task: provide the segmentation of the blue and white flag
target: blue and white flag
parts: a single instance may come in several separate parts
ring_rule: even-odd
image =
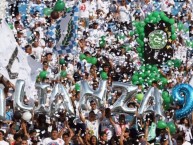
[[[79,6],[78,2],[72,9],[72,11],[71,11],[64,16],[58,23],[59,28],[56,28],[57,33],[56,34],[56,45],[54,49],[54,52],[58,54],[75,53],[76,53],[74,49],[77,45],[77,33],[78,25],[79,11],[78,4]]]

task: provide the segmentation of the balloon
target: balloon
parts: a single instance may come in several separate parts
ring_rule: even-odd
[[[140,102],[143,100],[144,95],[141,93],[140,93],[136,95],[136,99]]]
[[[23,113],[22,118],[22,119],[26,121],[30,121],[32,117],[32,114],[28,111],[27,111]]]
[[[51,18],[54,19],[58,19],[59,17],[59,13],[55,11],[52,11],[51,14]]]
[[[153,14],[154,17],[158,17],[159,16],[159,12],[158,11],[154,11]]]
[[[61,71],[60,76],[64,78],[65,77],[67,76],[67,72],[65,71]]]
[[[52,9],[48,8],[44,8],[43,13],[45,14],[43,15],[49,16],[50,16],[50,15],[52,11]]]
[[[164,119],[165,118],[163,112],[163,110],[161,106],[162,106],[161,95],[158,89],[153,87],[151,87],[144,96],[144,97],[141,103],[140,107],[138,111],[139,114],[143,114],[145,112],[149,112],[147,111],[154,112],[155,112],[155,114],[160,116]],[[154,100],[155,104],[154,102],[153,105],[149,105],[148,102],[150,98]]]
[[[13,97],[14,95],[13,99],[14,105],[15,110],[26,110],[24,111],[32,110],[33,108],[32,106],[26,105],[23,103],[24,98],[25,94],[24,93],[25,81],[21,80],[17,80],[15,86],[15,91]]]
[[[189,115],[193,110],[193,87],[192,87],[188,84],[182,84],[175,86],[172,91],[172,94],[173,100],[179,104],[182,104],[183,101],[183,108],[180,109],[175,111],[174,116],[176,119],[180,119],[185,117]],[[184,96],[181,95],[184,94]]]
[[[80,85],[76,83],[75,85],[75,89],[76,91],[80,91]]]
[[[174,123],[172,122],[168,122],[167,125],[168,129],[169,127],[170,133],[171,134],[175,134],[176,132],[176,127]]]
[[[99,40],[99,43],[100,47],[105,47],[106,43],[106,41],[104,40]]]
[[[165,85],[169,82],[168,81],[166,78],[162,77],[161,80],[162,84]]]
[[[180,65],[181,67],[182,61],[178,59],[174,59],[176,60],[173,60],[174,64],[174,67],[178,67],[179,69]]]
[[[150,20],[151,23],[155,24],[157,21],[155,17],[152,17]]]
[[[144,21],[145,21],[146,24],[150,22],[150,20],[147,16]]]
[[[140,33],[139,38],[142,40],[144,40],[145,36],[145,33]]]
[[[92,57],[91,60],[91,64],[95,65],[97,62],[97,58],[96,57]]]
[[[172,24],[171,29],[172,34],[176,33],[175,32],[175,26],[173,25]]]
[[[38,106],[35,106],[34,111],[35,113],[39,112],[38,113],[42,112],[40,113],[44,112],[42,113],[47,112],[49,112],[49,109],[47,109],[44,107],[46,103],[47,95],[47,89],[50,85],[49,84],[41,83],[40,84],[36,84],[35,86],[37,90],[38,100]]]
[[[80,57],[80,60],[86,59],[86,58],[85,54],[80,54],[79,59]]]
[[[165,17],[167,15],[163,12],[164,11],[160,12],[160,17]]]
[[[107,80],[108,78],[108,76],[106,72],[102,72],[101,75],[100,75],[103,80]]]
[[[162,98],[170,97],[169,96],[169,95],[168,91],[163,91],[162,94]]]
[[[87,63],[91,63],[91,57],[86,57]]]
[[[64,99],[64,104],[66,108],[68,113],[70,114],[74,114],[74,110],[71,99],[68,92],[67,91],[62,84],[59,84],[61,92],[61,96],[62,94]]]
[[[1,86],[0,89],[0,121],[3,120],[5,120],[6,106],[6,101],[5,97],[4,90]]]
[[[170,97],[164,97],[166,98],[162,98],[164,99],[164,103],[168,104],[169,102],[170,104]]]
[[[144,29],[145,28],[141,27],[138,29],[139,33],[144,33]]]
[[[61,65],[65,64],[65,62],[64,58],[60,58],[59,61],[60,66]]]
[[[88,99],[92,99],[97,100],[97,101],[99,105],[99,107],[103,106],[105,102],[106,98],[106,93],[107,89],[106,91],[107,81],[105,80],[100,80],[99,83],[99,87],[95,90],[92,89],[89,85],[87,81],[83,80],[82,79],[81,84],[80,100],[80,102],[79,100],[80,105],[83,110],[87,110],[88,109],[87,102]]]
[[[55,11],[63,11],[65,8],[65,4],[63,0],[58,0],[55,5],[54,8]]]
[[[47,71],[41,71],[39,75],[39,76],[41,79],[45,79],[47,75]]]
[[[138,109],[134,108],[130,108],[128,107],[129,99],[131,99],[131,97],[136,95],[138,87],[127,83],[115,82],[112,83],[112,88],[118,87],[119,89],[120,87],[123,88],[124,92],[123,90],[122,94],[113,105],[111,108],[112,113],[113,112],[128,113],[136,113],[134,112]]]
[[[176,40],[177,37],[176,34],[172,34],[171,38],[172,40]]]
[[[172,17],[172,19],[169,19],[169,22],[172,26],[175,22],[175,21]]]
[[[170,66],[174,65],[173,61],[172,60],[168,60],[170,61],[167,61],[167,65]]]
[[[51,103],[50,107],[51,105],[51,110],[50,110],[52,114],[56,113],[59,109],[63,109],[65,108],[69,114],[74,114],[74,110],[69,94],[62,84],[57,84],[54,88],[54,90],[52,94],[51,95]]]
[[[160,120],[157,122],[157,128],[161,129],[165,129],[167,126],[167,125],[164,121]]]
[[[132,82],[138,81],[139,80],[139,76],[135,74],[132,76]]]
[[[182,30],[184,26],[182,22],[179,22],[178,25],[178,29],[181,30]]]

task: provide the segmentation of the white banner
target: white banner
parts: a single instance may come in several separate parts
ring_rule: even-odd
[[[42,66],[41,63],[36,62],[33,58],[25,53],[17,44],[12,31],[5,22],[2,22],[1,26],[0,24],[0,73],[6,78],[13,84],[15,85],[15,83],[17,79],[21,79],[25,81],[25,91],[27,96],[31,98],[33,98],[33,93],[36,92],[35,89],[35,85],[36,77],[38,74],[38,70],[43,67]]]

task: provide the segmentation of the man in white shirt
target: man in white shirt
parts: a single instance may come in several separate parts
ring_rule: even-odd
[[[3,140],[4,136],[4,133],[1,129],[0,131],[0,145],[9,145],[9,143]]]
[[[103,114],[101,118],[99,119],[96,118],[96,115],[94,111],[90,111],[89,114],[89,115],[88,119],[85,119],[85,118],[81,112],[79,108],[79,110],[80,120],[84,123],[86,124],[86,128],[90,131],[92,135],[95,135],[98,139],[99,135],[98,134],[99,130],[99,126],[100,122],[103,118],[104,114],[104,109],[102,113]]]
[[[60,138],[58,138],[58,130],[56,129],[52,129],[51,136],[52,137],[45,138],[43,141],[43,145],[64,145],[64,141]]]

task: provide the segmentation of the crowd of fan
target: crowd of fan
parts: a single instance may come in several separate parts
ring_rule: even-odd
[[[7,16],[7,21],[14,24],[13,32],[19,46],[34,59],[43,64],[42,70],[49,72],[45,79],[37,78],[37,82],[44,82],[50,84],[47,101],[49,102],[49,96],[54,85],[59,82],[63,84],[69,91],[75,112],[75,117],[68,116],[66,111],[59,112],[59,116],[51,118],[45,114],[34,114],[32,111],[33,116],[31,120],[27,122],[21,119],[21,115],[17,112],[13,112],[13,105],[12,94],[14,87],[1,76],[1,83],[5,85],[5,92],[7,97],[6,106],[6,121],[0,121],[0,145],[42,145],[85,145],[126,145],[139,144],[143,145],[156,143],[163,145],[191,144],[192,138],[192,125],[190,118],[185,118],[179,121],[174,120],[178,129],[176,134],[171,135],[168,128],[161,130],[156,128],[156,137],[150,140],[148,137],[149,129],[152,123],[157,121],[153,113],[146,114],[144,118],[136,113],[129,122],[126,115],[122,114],[118,115],[111,113],[110,107],[121,95],[121,91],[113,91],[111,87],[113,81],[127,82],[131,82],[131,77],[141,64],[138,54],[136,51],[137,43],[134,36],[129,35],[133,28],[132,21],[139,21],[144,19],[146,15],[155,10],[159,10],[164,11],[170,14],[175,5],[174,0],[161,0],[151,1],[147,0],[137,1],[132,0],[128,1],[124,0],[120,1],[98,0],[81,0],[79,3],[79,18],[78,27],[77,47],[73,48],[75,54],[67,54],[57,55],[53,49],[56,44],[55,37],[50,37],[47,32],[61,17],[65,15],[65,11],[59,12],[59,18],[55,19],[43,16],[43,8],[39,11],[33,11],[33,7],[39,6],[44,7],[54,7],[54,1],[31,0],[27,2],[30,11],[24,18],[18,11]],[[107,92],[108,104],[103,108],[98,108],[96,100],[90,100],[90,110],[83,113],[79,107],[80,91],[75,89],[75,84],[80,83],[81,80],[87,80],[91,87],[95,90],[99,84],[101,70],[105,71],[108,75],[107,84]],[[188,82],[192,74],[192,61],[190,57],[180,68],[175,68],[169,67],[169,71],[160,67],[160,72],[169,80],[166,88],[169,93],[176,84]],[[192,23],[192,6],[191,1],[186,0],[175,18],[187,25]],[[173,44],[174,50],[177,50],[179,46],[185,45],[183,40],[187,38],[187,33],[181,33]],[[88,56],[96,57],[98,61],[96,65],[92,65],[85,60],[79,60],[79,54],[84,54]],[[77,1],[66,0],[66,7],[70,8],[75,5]],[[166,114],[167,121],[172,121],[173,107]],[[139,85],[139,92],[145,93],[148,87]],[[133,107],[139,108],[140,104],[133,98]],[[101,46],[100,42],[101,36],[105,36],[105,45]],[[68,76],[64,77],[59,76],[61,71],[66,71]],[[123,45],[127,44],[131,49],[127,51]],[[124,39],[117,38],[117,35],[125,35]],[[60,64],[59,59],[64,59],[66,63]],[[158,82],[154,82],[153,86],[159,86]],[[24,2],[19,1],[17,6]]]

